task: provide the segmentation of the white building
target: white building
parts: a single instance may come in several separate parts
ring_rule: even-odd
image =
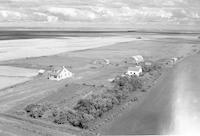
[[[172,58],[172,60],[175,64],[176,62],[178,59],[179,58],[174,58],[176,57]]]
[[[73,73],[68,70],[63,66],[64,67],[58,67],[53,69],[49,74],[48,79],[52,80],[56,80],[59,81],[63,79],[69,78],[73,76]]]
[[[129,67],[126,73],[126,74],[130,76],[134,75],[139,76],[142,72],[142,67],[140,66],[137,66],[133,67]]]
[[[45,70],[41,69],[38,71],[38,75],[43,75],[45,72]]]
[[[110,60],[106,59],[104,59],[107,65],[109,65],[110,64]]]
[[[135,55],[137,56],[133,56],[131,57],[135,60],[136,64],[139,64],[140,62],[144,62],[144,58],[140,55]]]

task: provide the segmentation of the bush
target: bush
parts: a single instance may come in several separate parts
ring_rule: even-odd
[[[119,104],[119,102],[116,97],[115,97],[108,93],[104,93],[106,94],[94,95],[92,95],[91,98],[87,99],[83,99],[78,102],[74,108],[74,110],[79,112],[87,114],[93,116],[95,119],[102,116],[103,114],[104,113],[112,109],[114,105]]]
[[[92,114],[96,112],[96,110],[92,101],[90,100],[92,99],[81,99],[81,101],[80,99],[74,108],[74,110],[75,110],[88,114]]]
[[[30,104],[26,106],[24,110],[25,110],[25,111],[28,115],[29,116],[33,118],[42,118],[43,116],[47,111],[52,112],[52,117],[53,115],[53,114],[56,109],[56,107],[50,104]],[[48,114],[50,114],[49,112]],[[45,116],[47,116],[46,114]]]
[[[113,80],[115,81],[113,81],[115,85],[120,86],[125,86],[125,85],[128,81],[128,77],[124,76],[118,76]]]
[[[112,89],[117,90],[122,90],[120,91],[125,90],[129,89],[127,90],[130,91],[134,91],[138,89],[141,89],[142,87],[142,81],[139,77],[135,76],[127,77],[128,76],[121,77],[123,76],[117,76],[114,81],[114,88]]]
[[[42,118],[47,120],[52,121],[57,117],[59,113],[59,110],[56,106],[55,108],[49,109],[46,111],[44,113],[42,117]]]
[[[159,64],[153,63],[152,65],[148,65],[142,64],[142,71],[146,73],[147,72],[158,71],[162,68]]]
[[[93,116],[90,115],[85,113],[72,111],[69,110],[65,112],[61,111],[59,115],[54,121],[55,123],[60,124],[64,124],[69,123],[74,126],[77,127],[85,129],[87,129],[89,125],[89,122],[93,120],[94,119]]]
[[[54,122],[54,123],[59,124],[64,124],[68,123],[68,115],[67,111],[59,111],[55,117]]]
[[[106,95],[102,96],[104,95],[93,95],[91,101],[92,99],[92,102],[96,110],[96,114],[95,112],[94,117],[101,117],[103,113],[108,111],[113,108],[113,104],[111,98],[109,97],[104,96]]]
[[[114,87],[108,90],[108,94],[109,93],[116,98],[119,103],[121,103],[121,101],[126,99],[129,95],[129,93],[138,90],[136,89],[141,89],[143,85],[142,81],[139,77],[135,76],[127,77],[129,76],[117,76],[114,81]]]
[[[46,109],[41,105],[37,104],[32,104],[28,105],[25,109],[25,110],[28,114],[30,117],[35,118],[41,118],[44,113]]]
[[[142,81],[139,77],[135,76],[132,76],[129,81],[129,84],[132,86],[130,90],[129,88],[129,91],[136,91],[137,89],[141,89],[143,85],[142,82]],[[129,87],[129,86],[128,85],[128,87]]]
[[[128,97],[129,93],[127,89],[123,89],[123,90],[118,88],[118,86],[116,86],[112,89],[111,89],[107,91],[111,94],[117,99],[118,103],[122,103],[120,102]]]

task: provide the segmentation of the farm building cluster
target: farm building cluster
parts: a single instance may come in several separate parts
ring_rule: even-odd
[[[137,56],[132,56],[128,59],[131,59],[133,64],[135,65],[128,67],[127,71],[123,74],[130,76],[137,75],[135,76],[140,76],[142,73],[143,72],[142,67],[140,64],[142,63],[147,66],[153,65],[152,64],[152,62],[148,61],[145,62],[143,56],[139,55],[135,55]],[[48,73],[48,79],[50,80],[54,80],[59,81],[67,78],[71,78],[73,75],[74,74],[70,71],[64,66],[60,67],[55,67],[46,73]],[[99,59],[94,61],[91,63],[97,65],[101,64],[100,65],[104,64],[107,65],[111,64],[109,59]],[[168,61],[174,64],[178,61],[178,58],[174,58],[176,57],[169,59]],[[41,69],[41,70],[38,71],[38,75],[42,75],[47,72],[46,71]],[[127,59],[126,62],[127,64]]]
[[[39,76],[46,74],[47,74],[47,78],[50,80],[54,80],[59,81],[64,79],[69,78],[73,76],[73,73],[70,71],[64,66],[60,67],[55,67],[48,71],[46,71],[42,69],[39,70],[38,73]]]
[[[142,67],[138,65],[143,62],[144,62],[144,60],[143,56],[139,55],[137,55],[135,56],[130,57],[133,58],[136,64],[136,66],[134,67],[129,67],[126,73],[126,75],[132,76],[133,75],[140,76],[141,73],[142,75]]]

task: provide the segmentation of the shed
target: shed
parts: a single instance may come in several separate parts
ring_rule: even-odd
[[[136,62],[136,64],[138,64],[142,62],[144,62],[144,58],[140,55],[135,55],[137,56],[132,56],[132,57]]]
[[[134,75],[139,76],[142,72],[142,67],[140,66],[137,66],[133,67],[129,67],[126,73],[126,74],[130,76]]]
[[[43,75],[45,72],[45,70],[41,69],[38,71],[38,75]]]

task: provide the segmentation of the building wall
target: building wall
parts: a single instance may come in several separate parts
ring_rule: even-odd
[[[139,73],[141,72],[133,71],[128,71],[127,74],[130,75],[134,75],[135,73],[135,75],[139,76]]]
[[[58,77],[56,79],[55,77],[50,75],[49,78],[51,80],[57,80],[57,81],[67,78],[72,77],[72,73],[65,69],[63,69],[61,73],[60,71],[60,74],[56,76]]]

